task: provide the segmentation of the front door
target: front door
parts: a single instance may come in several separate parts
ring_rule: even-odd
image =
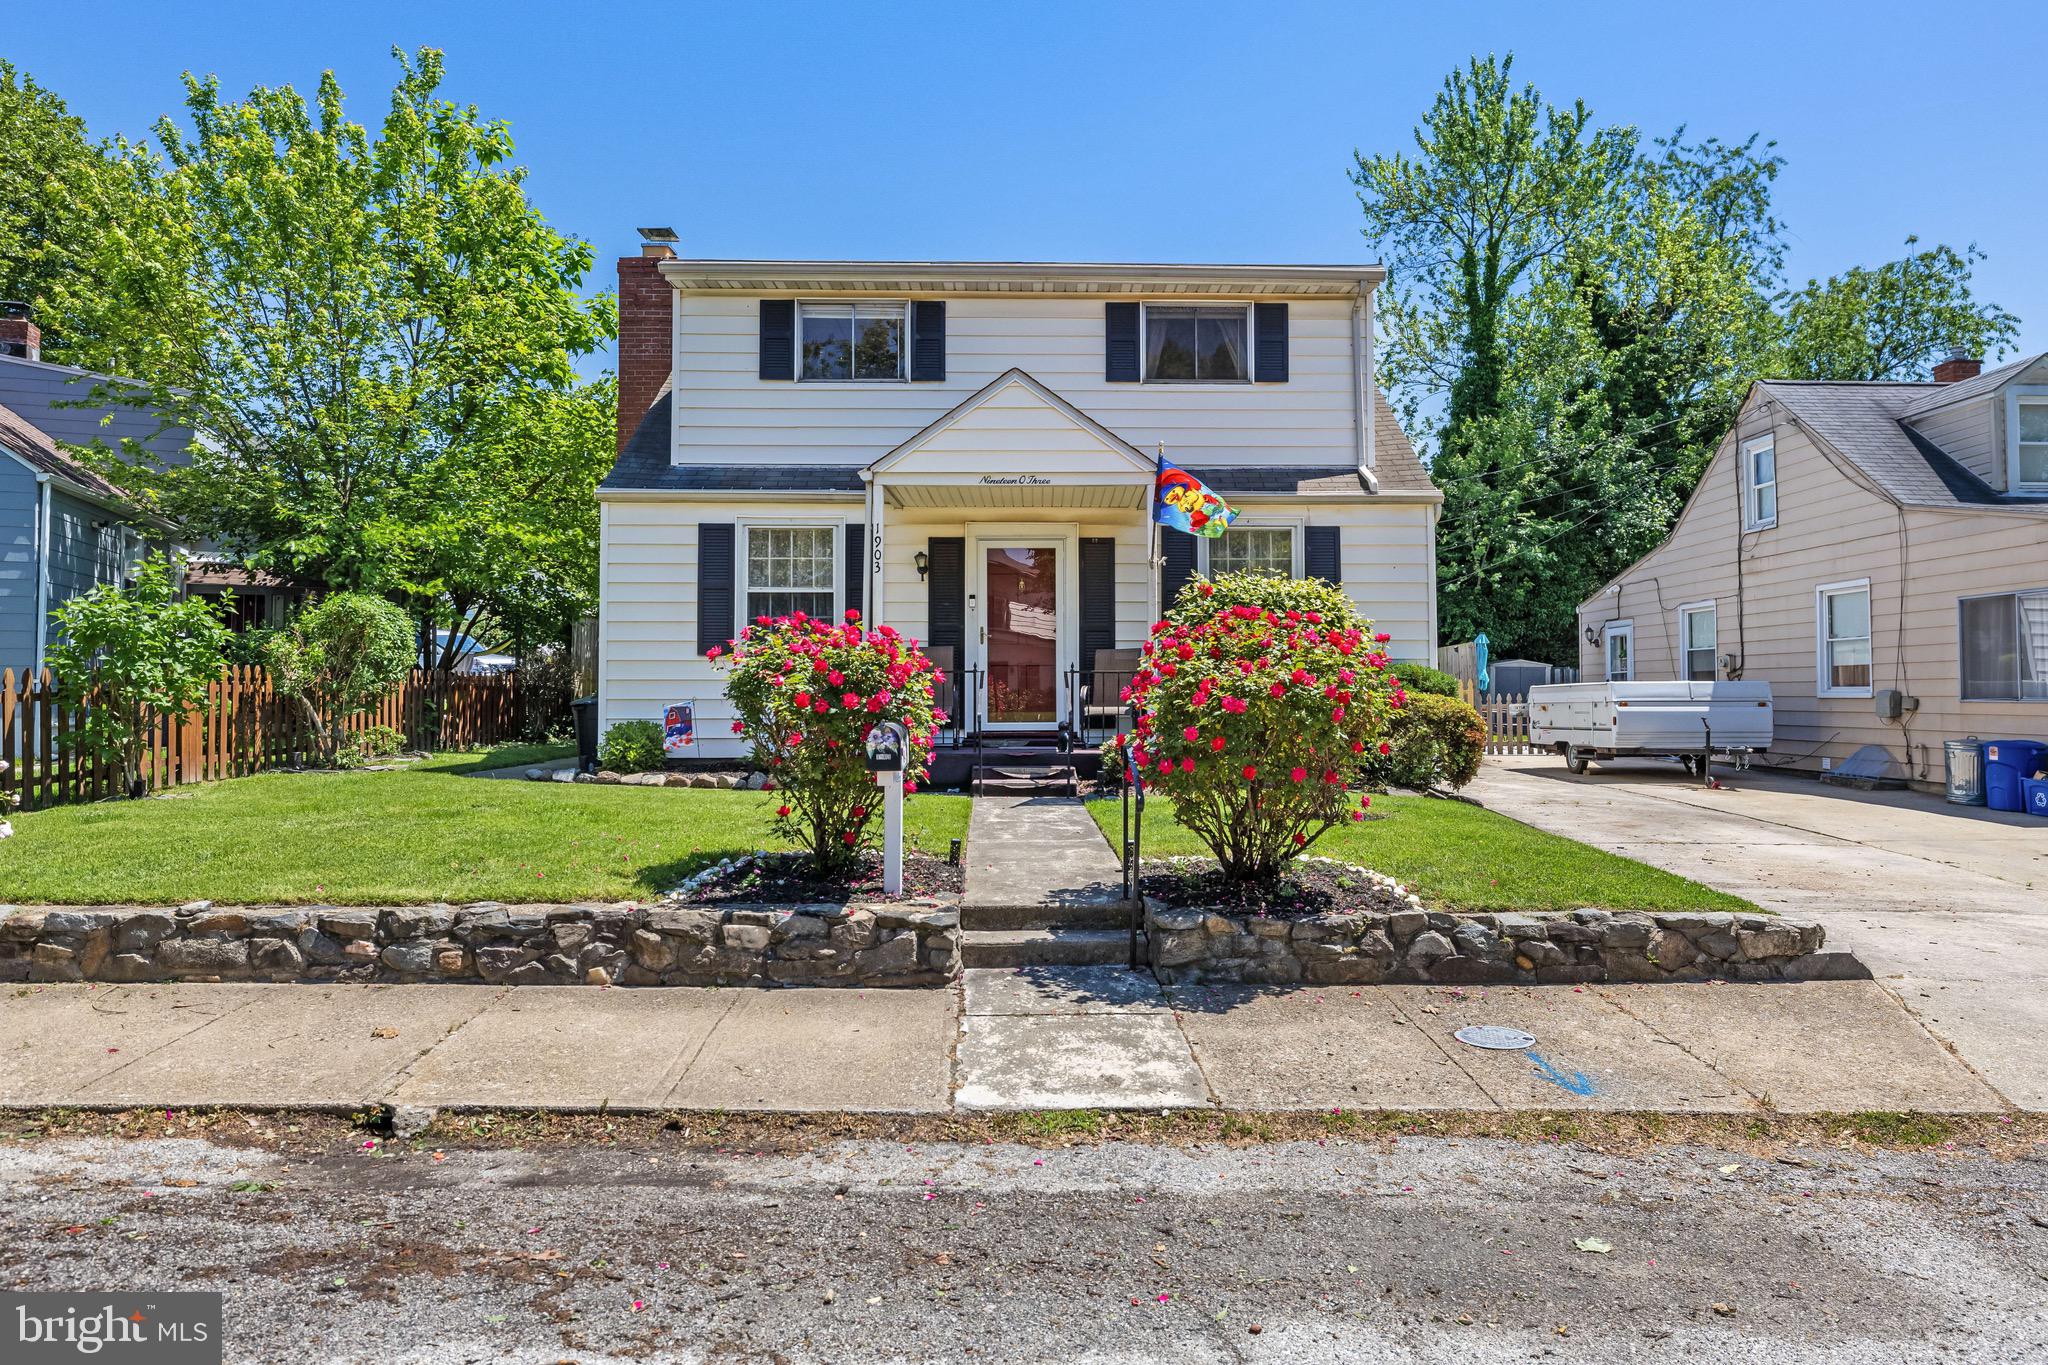
[[[1059,604],[1060,594],[1060,548],[1055,545],[983,545],[980,645],[986,674],[983,691],[984,724],[992,728],[1052,728],[1062,719],[1061,702]]]

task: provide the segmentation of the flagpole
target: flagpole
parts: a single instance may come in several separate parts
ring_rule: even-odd
[[[1146,510],[1148,529],[1148,563],[1151,591],[1160,592],[1159,610],[1154,614],[1154,621],[1164,618],[1169,605],[1163,599],[1160,555],[1158,547],[1158,525],[1159,473],[1164,463],[1164,449],[1162,439],[1156,449],[1155,479],[1148,497]]]

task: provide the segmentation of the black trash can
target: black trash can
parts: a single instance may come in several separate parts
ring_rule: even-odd
[[[574,699],[570,704],[574,720],[578,758],[578,772],[595,772],[597,765],[596,696]]]

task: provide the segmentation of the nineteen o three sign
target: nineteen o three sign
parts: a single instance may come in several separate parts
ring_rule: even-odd
[[[879,520],[870,529],[870,547],[871,562],[869,580],[871,584],[880,585],[883,569],[883,530]],[[863,604],[871,613],[872,602]]]

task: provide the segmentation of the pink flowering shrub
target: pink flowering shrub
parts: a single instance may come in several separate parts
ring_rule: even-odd
[[[914,792],[927,771],[927,760],[944,716],[933,705],[933,687],[941,678],[929,659],[888,625],[864,632],[857,611],[848,611],[845,622],[836,624],[798,613],[778,618],[761,617],[725,649],[711,652],[728,663],[727,693],[738,714],[733,731],[751,738],[755,762],[770,775],[781,800],[774,819],[777,832],[811,851],[820,875],[838,872],[853,862],[868,832],[881,823],[881,792],[865,764],[865,741],[870,729],[882,719],[902,722],[911,736],[905,758],[905,792]]]
[[[1128,693],[1139,714],[1128,744],[1141,781],[1173,800],[1179,822],[1207,845],[1229,879],[1268,881],[1330,828],[1362,817],[1370,798],[1349,796],[1369,752],[1377,753],[1380,722],[1405,700],[1399,682],[1389,675],[1384,635],[1374,635],[1339,589],[1318,581],[1229,575],[1192,581],[1153,632]]]

